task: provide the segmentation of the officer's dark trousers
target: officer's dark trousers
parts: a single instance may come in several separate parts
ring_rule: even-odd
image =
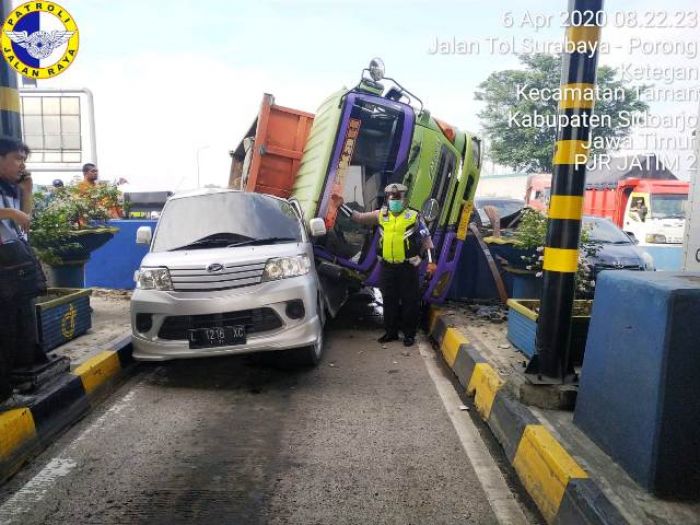
[[[415,337],[418,326],[420,305],[419,274],[419,269],[407,262],[399,264],[390,264],[382,261],[380,280],[380,288],[383,298],[384,322],[386,333],[390,335],[397,335],[400,328],[405,337]]]
[[[15,367],[30,366],[36,362],[40,362],[46,358],[37,346],[36,341],[35,316],[33,299],[24,297],[3,297],[0,292],[0,402],[13,393],[10,384],[10,372]]]

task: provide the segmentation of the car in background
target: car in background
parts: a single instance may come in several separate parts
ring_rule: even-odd
[[[137,360],[152,361],[280,350],[279,357],[288,364],[315,365],[321,358],[323,347],[324,302],[314,263],[311,235],[306,231],[298,203],[268,195],[225,189],[206,189],[173,196],[167,200],[155,232],[143,225],[137,232],[137,242],[151,246],[135,276],[136,286],[131,301],[133,355]],[[310,228],[318,227],[322,220],[318,219]]]
[[[495,207],[501,220],[501,227],[509,227],[504,223],[511,216],[519,212],[525,207],[525,200],[505,197],[484,197],[482,198],[476,198],[474,202],[474,206],[478,214],[481,226],[490,227],[490,220],[483,209],[487,206],[491,206]]]
[[[642,249],[638,247],[636,241],[620,229],[608,219],[591,216],[583,216],[582,230],[587,232],[588,239],[583,249],[594,248],[594,254],[589,253],[586,257],[592,268],[595,278],[602,270],[620,270],[651,271],[655,269],[652,257]]]

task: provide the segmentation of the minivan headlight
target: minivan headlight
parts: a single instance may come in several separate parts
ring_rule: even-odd
[[[168,291],[173,289],[170,275],[167,268],[142,268],[137,272],[136,279],[136,285],[138,289],[149,290],[157,290]]]
[[[303,254],[298,256],[277,258],[269,259],[266,264],[262,278],[262,282],[300,276],[308,274],[311,265],[311,261],[307,255]]]

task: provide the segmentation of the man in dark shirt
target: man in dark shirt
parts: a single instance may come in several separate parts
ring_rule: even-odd
[[[33,305],[33,298],[21,295],[13,284],[13,272],[0,268],[0,402],[12,394],[9,378],[13,366],[27,366],[33,364],[36,356],[36,338]],[[33,182],[25,171],[25,163],[29,150],[21,141],[7,137],[0,137],[0,251],[3,244],[9,244],[20,241],[20,237],[25,238],[31,222]]]

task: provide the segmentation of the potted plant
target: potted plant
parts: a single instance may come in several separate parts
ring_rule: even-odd
[[[516,246],[529,252],[521,257],[522,263],[520,267],[512,268],[511,272],[519,272],[514,275],[514,297],[516,297],[517,278],[527,282],[520,285],[522,290],[529,290],[532,298],[508,300],[509,311],[508,320],[508,338],[512,344],[530,358],[535,354],[535,338],[542,286],[543,265],[543,255],[547,229],[547,217],[536,210],[528,209],[525,213],[516,231]],[[575,278],[575,298],[572,325],[571,351],[574,364],[579,366],[582,362],[590,316],[591,303],[595,282],[593,269],[588,257],[594,256],[600,248],[599,244],[591,242],[589,232],[584,229],[581,233],[578,266]]]
[[[118,229],[107,225],[107,219],[122,216],[119,191],[116,187],[103,184],[89,186],[80,184],[34,192],[35,205],[29,239],[40,260],[48,266],[50,279],[56,286],[74,288],[84,287],[84,266],[92,252],[110,240]]]

